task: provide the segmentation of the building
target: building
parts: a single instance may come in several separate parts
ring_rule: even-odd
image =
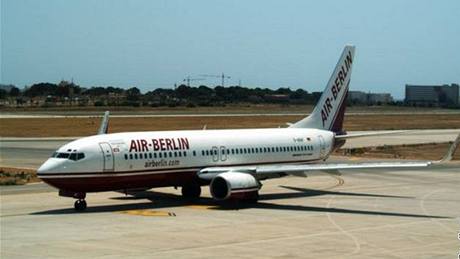
[[[405,102],[410,105],[425,106],[448,107],[459,107],[459,84],[443,85],[410,85],[406,84],[405,93]]]
[[[348,96],[348,97],[351,102],[351,103],[358,104],[374,105],[387,104],[393,102],[393,98],[390,93],[367,93],[360,91],[349,91]]]

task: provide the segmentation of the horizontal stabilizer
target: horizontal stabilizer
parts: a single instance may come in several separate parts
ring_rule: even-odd
[[[393,130],[391,131],[385,131],[371,132],[353,133],[352,134],[336,135],[335,138],[336,140],[345,139],[355,138],[366,137],[374,136],[389,135],[408,132],[405,130]]]

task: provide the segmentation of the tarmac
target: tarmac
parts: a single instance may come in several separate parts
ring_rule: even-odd
[[[203,198],[195,202],[182,201],[179,190],[171,188],[162,188],[151,190],[134,197],[114,192],[89,194],[87,198],[88,206],[87,212],[77,213],[73,211],[73,199],[58,197],[56,190],[41,183],[17,187],[1,187],[1,258],[219,258],[448,258],[456,258],[460,250],[458,235],[460,228],[459,163],[451,163],[426,170],[410,171],[367,170],[355,171],[340,175],[324,174],[306,178],[288,177],[265,181],[258,204],[232,203],[215,203],[210,197],[208,187],[203,187]]]
[[[264,181],[258,204],[230,202],[218,203],[210,198],[209,187],[202,187],[203,193],[201,200],[192,202],[182,200],[180,191],[173,188],[158,188],[132,196],[114,192],[87,194],[88,210],[78,214],[73,208],[74,199],[59,197],[56,190],[42,183],[19,186],[0,186],[0,258],[7,258],[229,258],[457,258],[460,251],[460,196],[458,192],[460,184],[460,162],[450,162],[425,169],[399,171],[381,169],[344,171],[339,174],[323,173],[306,178],[288,177]],[[20,165],[37,168],[65,139],[45,140],[2,139],[0,143],[1,165]],[[386,140],[381,138],[394,138],[394,142],[421,140],[428,138],[443,142],[454,139],[456,130],[426,133],[421,135],[373,137],[373,141]]]

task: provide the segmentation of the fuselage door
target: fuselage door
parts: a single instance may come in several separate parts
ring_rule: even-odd
[[[217,147],[215,146],[213,146],[212,149],[212,157],[214,162],[220,161],[219,160],[219,152]]]
[[[113,151],[109,143],[105,142],[101,142],[103,143],[99,143],[103,156],[103,171],[113,171],[114,169],[114,158]]]
[[[221,161],[226,161],[227,159],[227,150],[225,146],[220,146],[220,155]]]

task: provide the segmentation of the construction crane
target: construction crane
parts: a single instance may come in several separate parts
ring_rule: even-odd
[[[223,73],[220,75],[210,75],[206,74],[202,75],[199,76],[206,77],[221,78],[221,82],[222,82],[221,86],[224,87],[225,85],[225,79],[229,79],[232,77],[228,76],[227,76]]]
[[[202,81],[206,79],[202,78],[192,78],[189,76],[188,76],[184,79],[182,80],[185,82],[187,82],[187,86],[190,87],[190,82],[197,81]]]

